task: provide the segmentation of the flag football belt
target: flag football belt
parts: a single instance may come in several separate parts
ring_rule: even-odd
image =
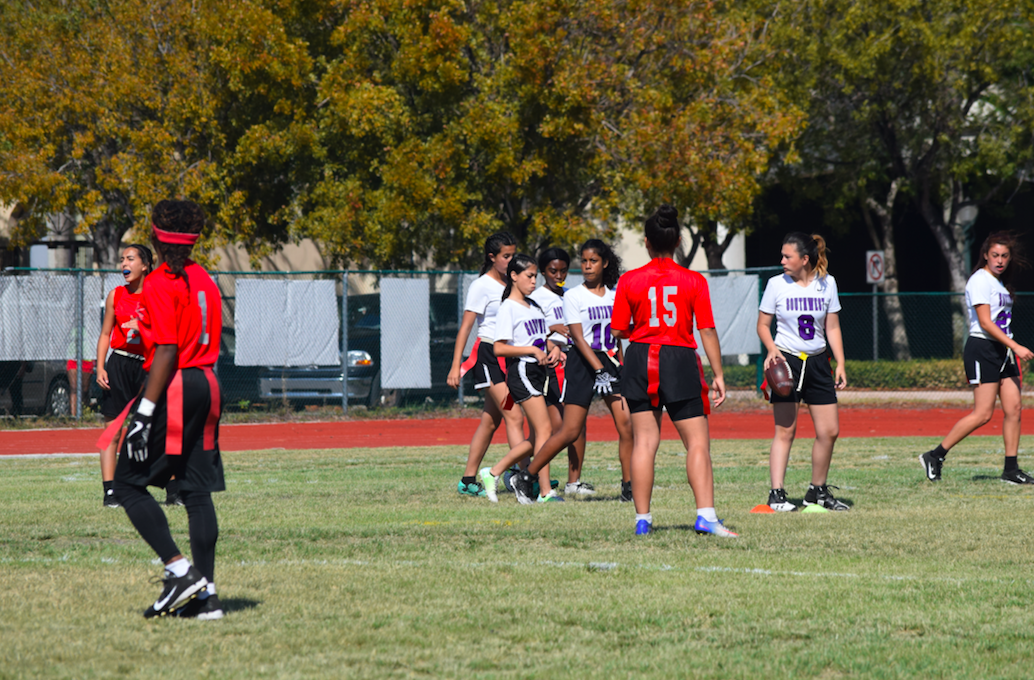
[[[145,357],[141,355],[128,352],[123,350],[117,349],[113,349],[112,352],[121,356],[135,360],[143,362]]]
[[[776,346],[780,351],[798,357],[802,362],[802,369],[795,389],[796,393],[801,391],[803,387],[803,383],[807,365],[807,360],[812,357],[819,356],[825,353],[825,350],[814,354],[809,354],[805,352],[796,352],[777,346]],[[792,370],[787,366],[788,371],[792,374]]]

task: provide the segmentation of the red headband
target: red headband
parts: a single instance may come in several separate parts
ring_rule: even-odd
[[[197,241],[200,235],[196,233],[192,234],[190,233],[172,232],[163,230],[152,224],[155,235],[160,243],[175,245],[194,245]]]

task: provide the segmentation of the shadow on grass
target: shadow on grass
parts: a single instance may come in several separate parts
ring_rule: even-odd
[[[227,599],[221,599],[220,603],[223,609],[227,614],[245,611],[251,609],[258,607],[262,602],[247,598],[229,598]]]

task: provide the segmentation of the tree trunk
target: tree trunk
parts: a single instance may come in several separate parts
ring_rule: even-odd
[[[883,298],[883,303],[891,333],[892,348],[895,361],[907,361],[911,359],[907,332],[899,294],[899,288],[896,270],[896,254],[893,221],[893,206],[900,184],[895,179],[888,192],[885,205],[881,205],[870,197],[862,206],[863,216],[872,241],[877,248],[884,250],[884,262],[885,274],[884,281],[880,286],[882,292],[890,294]],[[868,208],[876,212],[880,223],[880,233],[878,234],[873,224]]]
[[[948,265],[953,292],[957,294],[952,314],[952,323],[955,355],[960,357],[968,334],[968,317],[964,295],[969,272],[965,271],[965,263],[964,250],[966,246],[965,236],[957,218],[958,197],[953,195],[951,204],[944,212],[934,205],[930,191],[924,188],[915,199],[920,213],[933,234],[944,259]]]

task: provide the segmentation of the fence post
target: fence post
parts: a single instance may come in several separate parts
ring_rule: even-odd
[[[872,284],[872,316],[873,360],[874,362],[878,361],[878,322],[877,299],[877,284]]]
[[[343,383],[342,388],[342,404],[343,414],[347,416],[348,406],[348,357],[348,271],[342,272],[342,295],[341,310],[342,324],[341,357],[342,379]]]
[[[76,277],[77,295],[76,316],[77,335],[75,348],[76,356],[76,384],[74,390],[76,408],[73,417],[77,420],[81,420],[83,406],[82,402],[84,393],[83,384],[83,343],[84,337],[84,278],[82,270],[76,269]]]
[[[458,328],[462,326],[464,311],[464,303],[463,288],[464,274],[461,272],[457,274],[457,320]],[[464,405],[464,399],[463,376],[461,371],[458,388],[458,402],[461,407]],[[461,358],[462,360],[462,351]]]

